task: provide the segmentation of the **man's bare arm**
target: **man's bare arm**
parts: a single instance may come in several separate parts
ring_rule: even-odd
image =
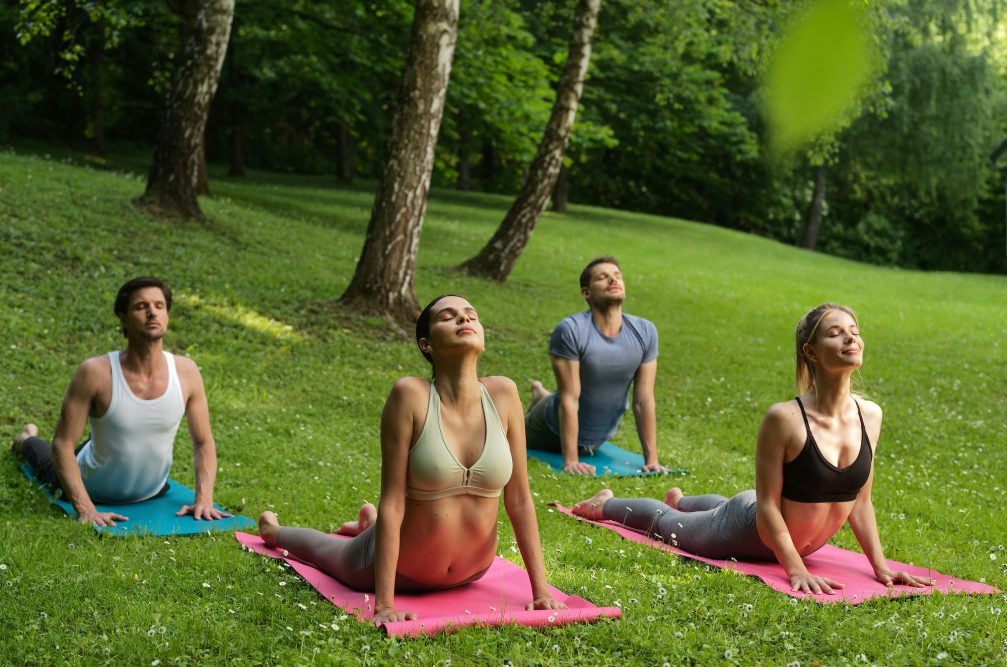
[[[52,457],[54,468],[64,493],[76,512],[81,523],[91,523],[97,526],[115,526],[117,521],[125,521],[128,517],[115,513],[98,512],[86,490],[74,451],[75,446],[83,434],[89,413],[100,390],[103,379],[107,377],[110,382],[110,374],[104,358],[96,357],[86,361],[79,366],[72,379],[62,404],[52,445]]]
[[[579,361],[551,355],[552,365],[557,384],[557,397],[559,412],[560,440],[565,472],[573,474],[595,475],[595,466],[579,462],[578,449],[579,421],[578,423],[580,388]]]
[[[190,514],[197,520],[215,520],[232,515],[215,508],[213,502],[213,494],[217,464],[215,443],[211,430],[207,397],[201,375],[195,363],[188,358],[175,356],[176,369],[183,384],[188,393],[185,412],[193,448],[196,490],[194,504],[183,506],[176,514],[180,516]]]
[[[644,458],[644,471],[651,472],[667,471],[667,469],[659,463],[657,451],[656,406],[654,391],[657,370],[657,359],[640,365],[634,379],[632,404],[638,436],[641,444]]]

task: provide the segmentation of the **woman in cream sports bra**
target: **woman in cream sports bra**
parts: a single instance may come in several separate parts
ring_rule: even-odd
[[[503,376],[477,377],[477,360],[485,348],[484,331],[473,306],[461,296],[447,295],[436,298],[423,310],[416,324],[416,341],[421,352],[433,366],[434,382],[412,376],[398,379],[385,403],[381,421],[382,472],[379,513],[371,503],[361,507],[358,520],[344,523],[339,532],[353,536],[350,540],[335,539],[314,529],[281,527],[272,511],[260,514],[258,531],[267,545],[278,547],[314,565],[353,588],[375,592],[374,624],[413,619],[415,614],[394,608],[395,591],[438,590],[462,585],[482,577],[496,556],[498,504],[501,493],[529,576],[534,599],[527,601],[527,609],[551,609],[564,607],[552,598],[546,581],[536,517],[527,477],[523,410],[515,383]]]
[[[573,512],[592,519],[607,519],[653,533],[687,551],[707,557],[778,561],[787,573],[794,591],[832,594],[843,583],[809,573],[802,559],[825,544],[848,521],[879,582],[917,587],[933,584],[932,579],[889,569],[882,550],[871,497],[874,451],[881,430],[882,412],[877,404],[851,394],[851,376],[862,364],[863,343],[855,314],[844,306],[824,304],[807,313],[797,325],[796,348],[798,398],[773,405],[767,411],[758,434],[756,450],[755,490],[744,491],[729,499],[718,495],[686,496],[677,488],[669,489],[663,502],[650,498],[632,499],[616,498],[606,489],[572,507]]]

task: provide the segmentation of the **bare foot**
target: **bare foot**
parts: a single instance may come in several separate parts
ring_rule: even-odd
[[[337,531],[337,534],[355,536],[361,533],[373,524],[377,517],[377,511],[375,506],[370,503],[364,503],[360,508],[358,514],[358,520],[344,522]]]
[[[277,535],[281,527],[275,514],[270,511],[265,511],[260,514],[258,521],[258,528],[260,536],[268,547],[275,547]]]
[[[544,398],[548,397],[551,393],[546,390],[540,381],[535,380],[531,382],[532,402],[532,406]]]
[[[684,495],[681,489],[677,487],[673,487],[667,491],[664,500],[665,504],[674,509],[678,509],[679,502]]]
[[[571,509],[574,514],[593,520],[599,520],[604,519],[603,510],[605,503],[614,496],[613,492],[608,489],[602,489],[590,498],[575,504]]]
[[[39,431],[37,426],[33,423],[29,423],[24,426],[22,430],[14,439],[11,447],[14,452],[20,455],[22,452],[22,448],[23,444],[28,438],[37,436]]]

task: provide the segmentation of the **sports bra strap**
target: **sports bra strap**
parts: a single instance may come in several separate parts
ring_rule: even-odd
[[[805,426],[809,437],[812,437],[810,425],[805,409],[800,397],[794,397],[800,408]]]
[[[866,430],[866,428],[861,409],[859,405],[859,402],[854,399],[854,402],[857,408],[858,412],[858,416],[860,420],[863,429]]]

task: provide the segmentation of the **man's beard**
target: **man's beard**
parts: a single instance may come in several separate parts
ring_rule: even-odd
[[[625,291],[612,294],[606,294],[600,299],[593,302],[596,309],[603,310],[607,310],[615,306],[619,306],[623,304],[625,300]]]

